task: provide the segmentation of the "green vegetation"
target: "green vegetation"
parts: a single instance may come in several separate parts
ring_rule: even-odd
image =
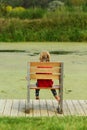
[[[18,42],[23,41],[21,42],[32,41],[61,41],[68,42],[70,41],[83,42],[81,41],[86,42],[87,40],[87,2],[83,0],[59,0],[61,1],[55,0],[41,0],[40,2],[37,0],[29,1],[29,2],[26,0],[27,6],[23,0],[20,1],[22,2],[17,1],[18,3],[17,5],[14,0],[10,1],[5,0],[2,2],[0,2],[0,41],[7,42]]]
[[[14,129],[19,130],[19,129],[22,130],[38,130],[36,129],[41,130],[41,129],[48,130],[86,130],[87,128],[87,118],[85,117],[59,117],[61,118],[56,117],[46,118],[47,117],[41,118],[25,118],[27,117],[23,118],[24,117],[18,118],[13,118],[3,117],[5,118],[0,118],[0,129],[3,130],[16,130]]]
[[[0,19],[0,41],[6,42],[10,42],[31,41],[76,41],[78,42],[87,41],[87,13],[73,13],[73,14],[68,12],[68,13],[63,12],[63,13],[54,12],[52,13],[48,13],[43,19],[35,20],[29,20],[11,19]],[[31,16],[28,17],[37,17],[37,15],[36,14],[32,14],[30,13]],[[37,14],[40,15],[42,14]]]
[[[42,18],[45,12],[46,12],[45,9],[40,8],[36,8],[32,9],[34,8],[26,9],[22,7],[18,7],[12,8],[11,6],[7,6],[6,9],[6,13],[4,17],[7,18],[14,18],[27,19],[37,19]]]

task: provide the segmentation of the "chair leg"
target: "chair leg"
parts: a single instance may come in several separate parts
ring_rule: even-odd
[[[30,103],[30,89],[28,84],[27,89],[27,103]]]
[[[63,114],[63,102],[64,101],[60,100],[58,106],[57,111],[59,114]]]
[[[59,100],[57,111],[60,115],[61,114],[63,113],[63,94],[61,90],[59,90],[60,102]]]
[[[28,113],[30,113],[30,89],[28,84],[27,89],[27,103],[25,112]]]

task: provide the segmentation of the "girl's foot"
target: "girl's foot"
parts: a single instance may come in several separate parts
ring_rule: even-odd
[[[55,99],[58,101],[60,101],[60,97],[59,96],[55,96]]]

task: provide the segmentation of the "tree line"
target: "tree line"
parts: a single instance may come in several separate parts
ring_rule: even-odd
[[[84,5],[87,6],[87,0],[0,0],[0,4],[12,5],[10,6],[14,7],[21,6],[25,8],[34,7],[32,8],[37,7],[39,7],[46,8],[50,2],[55,1],[59,1],[64,3],[65,5],[70,6],[80,6]]]

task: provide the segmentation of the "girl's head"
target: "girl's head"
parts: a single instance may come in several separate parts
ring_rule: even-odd
[[[39,57],[40,61],[41,62],[49,62],[50,60],[50,56],[49,52],[41,52],[40,55],[40,59]]]

